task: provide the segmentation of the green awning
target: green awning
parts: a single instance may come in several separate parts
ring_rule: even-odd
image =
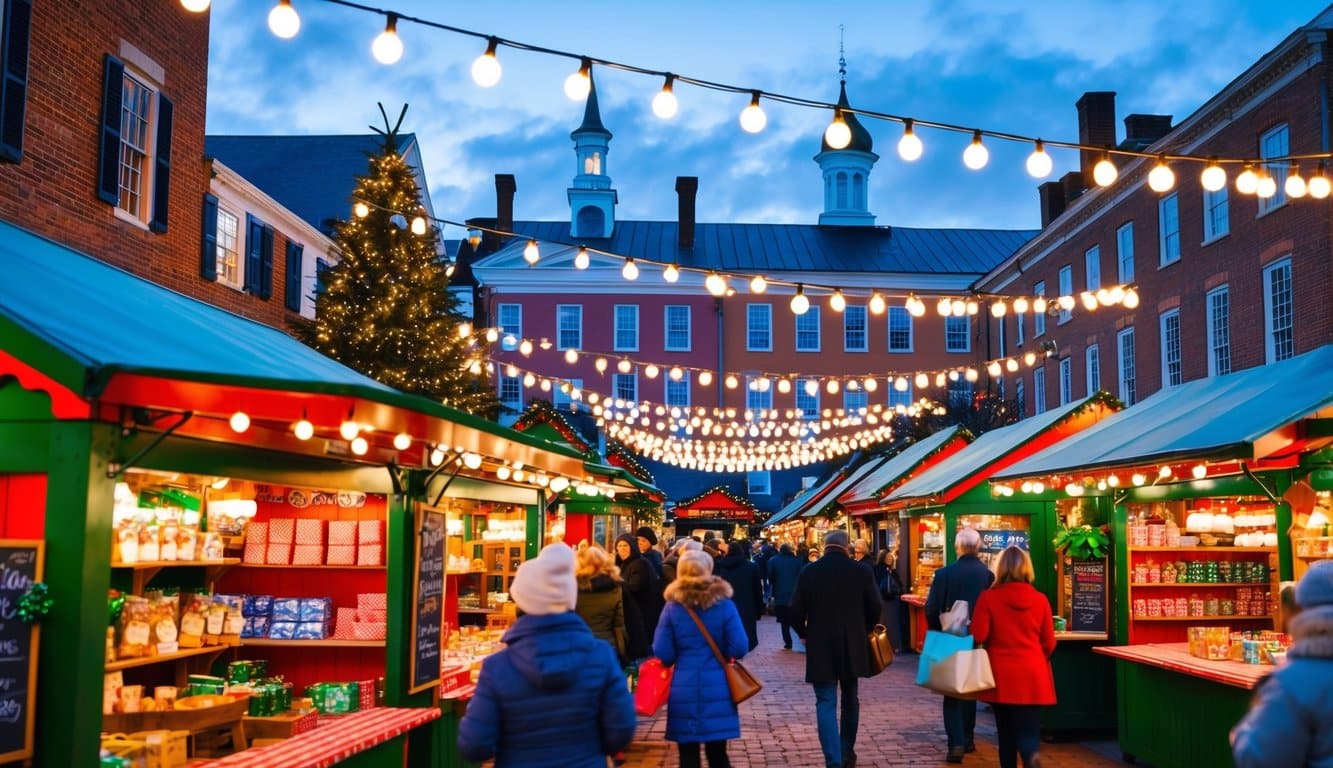
[[[911,471],[954,438],[966,433],[962,427],[956,425],[936,432],[923,439],[908,446],[898,453],[890,460],[849,487],[838,499],[840,503],[847,505],[876,502],[881,491],[907,473]]]
[[[814,502],[808,505],[801,513],[801,517],[813,517],[825,512],[831,505],[835,504],[841,494],[888,461],[888,457],[881,455],[876,455],[867,458],[840,480],[832,482],[819,496]]]

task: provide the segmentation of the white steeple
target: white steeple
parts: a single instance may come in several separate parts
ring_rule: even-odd
[[[613,234],[615,207],[618,200],[607,171],[606,159],[612,134],[603,125],[600,117],[595,84],[589,71],[590,87],[582,124],[571,133],[578,164],[572,185],[568,190],[571,215],[571,236],[578,238],[608,238]]]
[[[843,109],[844,120],[851,132],[851,140],[847,147],[835,150],[821,140],[821,151],[813,158],[821,168],[824,187],[824,209],[817,220],[820,225],[855,226],[873,226],[876,217],[868,209],[868,183],[870,172],[879,156],[872,151],[873,143],[872,137],[851,111],[845,88],[846,61],[840,45],[839,73],[840,77],[840,94],[837,106]]]

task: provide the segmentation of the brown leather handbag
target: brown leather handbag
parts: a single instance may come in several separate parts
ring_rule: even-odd
[[[711,635],[695,611],[690,607],[681,603],[682,607],[686,610],[697,625],[724,671],[733,703],[737,705],[759,693],[763,687],[763,683],[737,660],[725,660]]]
[[[892,663],[894,656],[893,647],[886,628],[883,624],[876,624],[868,634],[869,658],[871,675],[878,675]]]

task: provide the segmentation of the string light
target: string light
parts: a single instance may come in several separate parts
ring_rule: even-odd
[[[292,39],[299,31],[301,22],[299,16],[293,7],[291,0],[279,0],[278,4],[269,13],[267,19],[268,26],[273,34],[282,39]]]
[[[1236,178],[1235,183],[1237,191],[1246,195],[1255,194],[1257,190],[1259,180],[1251,165],[1247,163],[1240,174]]]
[[[574,262],[575,267],[580,270],[585,270],[589,268],[590,264],[590,258],[588,250],[586,247],[580,247],[577,252]]]
[[[922,156],[924,147],[921,141],[914,131],[914,120],[909,118],[904,120],[904,132],[897,145],[897,150],[901,159],[908,162],[914,162]]]
[[[760,105],[760,91],[752,91],[750,104],[741,111],[739,119],[742,129],[749,133],[754,134],[762,132],[767,122],[767,117]]]
[[[850,129],[844,118],[842,110],[835,108],[833,118],[824,134],[824,141],[831,148],[837,150],[845,149],[850,144],[852,136]]]
[[[1326,198],[1330,195],[1331,187],[1330,181],[1326,175],[1326,165],[1324,161],[1320,161],[1317,167],[1316,174],[1312,176],[1308,183],[1308,189],[1309,193],[1312,198],[1321,200]]]
[[[627,258],[622,269],[622,276],[627,280],[636,280],[639,276],[639,269],[635,264],[633,258]]]
[[[750,280],[749,288],[751,293],[756,295],[765,293],[768,285],[766,278],[762,275],[756,275]]]
[[[1034,178],[1044,178],[1050,174],[1052,169],[1052,159],[1045,151],[1042,139],[1036,139],[1033,151],[1026,160],[1026,171]]]
[[[716,272],[710,272],[705,280],[705,286],[709,293],[716,297],[721,297],[728,291],[727,281]]]
[[[368,452],[369,444],[365,437],[357,436],[351,442],[350,447],[352,452],[356,455],[364,455]]]
[[[1289,164],[1288,174],[1284,183],[1284,191],[1288,198],[1297,199],[1305,196],[1308,188],[1306,182],[1300,175],[1297,163],[1293,162]]]
[[[989,152],[983,143],[981,130],[976,130],[970,143],[963,153],[962,158],[965,166],[972,170],[979,170],[984,168],[989,160]]]
[[[309,440],[313,436],[315,431],[314,426],[303,414],[302,418],[293,425],[293,432],[296,438],[303,441]]]
[[[339,425],[339,434],[345,440],[352,440],[360,433],[360,425],[350,417]]]
[[[829,306],[832,311],[839,313],[844,312],[846,305],[846,301],[840,289],[836,289],[829,299]]]
[[[231,416],[229,420],[229,425],[232,430],[237,433],[243,433],[247,431],[251,423],[250,417],[244,411],[236,411]]]
[[[1267,199],[1272,197],[1276,194],[1277,186],[1276,181],[1272,178],[1271,174],[1265,173],[1259,177],[1255,193],[1260,199]]]
[[[208,10],[211,0],[181,0],[181,5],[185,10],[196,13],[202,13]]]
[[[674,118],[678,111],[678,101],[673,91],[673,83],[675,76],[669,73],[665,75],[663,87],[653,99],[651,104],[652,110],[657,117],[668,120]]]
[[[563,88],[565,95],[572,101],[584,101],[589,95],[591,88],[591,60],[584,56],[580,61],[579,69],[566,78]]]
[[[878,291],[873,291],[868,302],[868,308],[872,315],[880,315],[884,313],[888,307],[885,299]]]
[[[1164,155],[1160,155],[1157,163],[1148,174],[1148,185],[1154,192],[1164,193],[1172,189],[1175,183],[1175,175],[1168,165]]]
[[[531,266],[537,264],[540,258],[540,253],[537,240],[530,238],[524,249],[523,256],[525,261]]]
[[[390,12],[387,17],[385,30],[375,38],[372,44],[372,54],[376,60],[385,65],[393,65],[401,59],[404,49],[403,43],[396,31],[398,16]]]
[[[426,219],[422,216],[417,216],[412,219],[410,227],[410,231],[415,235],[421,236],[426,234],[428,229]]]
[[[795,293],[790,302],[790,308],[793,313],[797,315],[804,315],[810,308],[809,298],[805,296],[803,286],[798,283]]]
[[[1227,182],[1226,173],[1217,162],[1217,157],[1212,157],[1205,169],[1201,172],[1200,179],[1201,186],[1207,191],[1212,192],[1218,192],[1225,187]]]
[[[663,269],[663,279],[669,283],[675,283],[679,280],[680,272],[676,264],[670,263]]]
[[[1118,177],[1118,169],[1111,160],[1108,152],[1104,152],[1100,160],[1094,165],[1093,172],[1093,178],[1095,183],[1102,187],[1107,187],[1114,183]]]
[[[500,80],[502,76],[502,65],[498,62],[497,51],[499,40],[494,37],[488,38],[486,51],[475,59],[471,67],[471,75],[474,81],[479,87],[488,88],[495,86]]]

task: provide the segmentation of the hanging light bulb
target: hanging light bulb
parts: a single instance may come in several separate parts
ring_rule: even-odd
[[[1008,358],[1005,362],[1005,370],[1011,373],[1015,372],[1019,369],[1019,365],[1017,359],[1013,358]]]
[[[314,434],[314,426],[303,414],[303,418],[294,424],[293,431],[295,436],[300,440],[304,441],[310,439]]]
[[[523,256],[525,260],[530,266],[535,264],[539,261],[540,257],[538,242],[534,239],[530,239],[524,249]]]
[[[402,41],[396,32],[397,14],[389,13],[387,17],[385,30],[375,38],[372,44],[372,54],[376,60],[385,65],[391,65],[396,63],[401,59],[404,48]]]
[[[1330,193],[1332,185],[1326,175],[1325,161],[1320,161],[1317,167],[1316,174],[1310,178],[1307,186],[1310,196],[1316,199],[1324,199],[1328,197]]]
[[[678,366],[673,366],[668,373],[669,380],[678,382],[683,380],[684,374],[684,370]]]
[[[1247,163],[1240,174],[1236,178],[1235,183],[1237,191],[1247,195],[1256,193],[1258,187],[1259,179],[1251,165]]]
[[[202,13],[208,10],[211,3],[210,0],[181,0],[181,5],[185,10],[196,13]]]
[[[412,441],[411,436],[406,433],[398,433],[393,440],[394,448],[400,451],[404,451],[410,448]]]
[[[886,311],[887,307],[886,301],[882,295],[877,291],[873,291],[868,303],[868,308],[872,315],[881,315]]]
[[[1215,192],[1220,190],[1226,186],[1227,180],[1226,173],[1217,162],[1217,157],[1212,157],[1200,177],[1201,186],[1206,190],[1210,192]]]
[[[1306,195],[1308,187],[1305,181],[1300,175],[1297,163],[1293,162],[1289,164],[1288,174],[1284,183],[1284,190],[1286,195],[1290,198],[1294,199],[1303,197]]]
[[[364,218],[369,215],[370,209],[369,207],[364,201],[357,201],[353,207],[353,213],[356,218]]]
[[[536,377],[533,373],[529,372],[524,375],[523,382],[524,388],[529,388],[533,387],[536,383]]]
[[[768,284],[766,278],[761,275],[755,275],[751,280],[749,286],[751,294],[761,294],[765,293]]]
[[[916,317],[921,317],[925,315],[926,311],[925,302],[918,297],[910,295],[905,303],[905,307],[911,316]]]
[[[533,350],[533,343],[527,339],[523,339],[519,344],[519,352],[525,357],[530,356]]]
[[[351,440],[359,434],[360,430],[360,425],[350,418],[341,423],[339,429],[340,436],[345,440]]]
[[[668,120],[674,118],[678,111],[678,102],[673,92],[673,83],[675,75],[668,73],[665,77],[663,87],[654,97],[651,104],[652,110],[657,117]]]
[[[950,314],[955,317],[963,317],[966,313],[966,302],[961,299],[955,299],[951,301]]]
[[[739,385],[739,381],[734,374],[728,374],[724,382],[726,388],[730,390],[736,389]]]
[[[575,364],[578,360],[578,353],[577,349],[571,347],[565,350],[564,357],[565,361],[570,364]]]
[[[622,276],[627,280],[636,280],[639,275],[639,270],[633,258],[627,258],[622,269]]]
[[[979,170],[985,167],[989,160],[989,152],[983,143],[981,130],[976,130],[970,143],[963,153],[963,161],[966,167],[972,170]]]
[[[591,60],[585,57],[581,59],[579,69],[565,79],[563,89],[567,97],[573,101],[581,101],[588,97],[591,87]]]
[[[1052,159],[1045,151],[1042,139],[1037,139],[1034,144],[1034,150],[1026,160],[1026,171],[1034,178],[1044,178],[1050,174],[1052,169]]]
[[[647,379],[656,379],[660,372],[659,366],[650,363],[645,367],[644,372]]]
[[[829,307],[835,312],[842,313],[846,306],[846,301],[840,289],[836,289],[829,299]]]
[[[675,283],[679,280],[680,274],[679,269],[674,263],[670,263],[664,268],[662,276],[665,281],[669,283]]]
[[[930,380],[928,374],[920,371],[915,377],[915,384],[918,389],[925,389],[929,386]],[[905,391],[905,386],[904,388],[898,391]],[[900,379],[900,381],[905,381],[905,379]],[[895,389],[897,388],[895,384]]]
[[[1125,291],[1124,297],[1121,305],[1128,309],[1135,309],[1139,304],[1139,296],[1133,288],[1130,288]]]
[[[837,394],[840,388],[840,384],[838,380],[834,379],[829,379],[826,383],[825,390],[831,395]]]
[[[1158,162],[1148,174],[1148,185],[1154,192],[1164,193],[1172,189],[1175,183],[1175,175],[1168,165],[1164,154],[1158,156]]]
[[[633,365],[631,361],[627,358],[621,358],[617,364],[617,370],[623,374],[627,374],[632,371]]]
[[[1110,158],[1109,152],[1105,152],[1100,160],[1094,165],[1093,172],[1093,179],[1096,184],[1102,187],[1110,186],[1118,179],[1118,170]]]
[[[470,245],[474,250],[477,248],[481,241],[483,236],[481,230],[471,226],[467,231],[467,238]]]
[[[908,117],[904,121],[904,132],[897,145],[897,150],[901,159],[908,162],[916,161],[921,157],[924,149],[921,141],[914,131],[914,120]]]
[[[864,388],[868,393],[873,393],[877,390],[878,386],[877,380],[873,378],[866,378],[863,383]]]
[[[513,364],[511,363],[506,366],[505,371],[505,375],[510,378],[517,378],[519,374],[519,369]]]
[[[475,470],[481,467],[482,463],[482,457],[477,453],[463,453],[462,459],[464,466],[469,469]]]
[[[244,411],[237,411],[230,416],[229,423],[230,427],[234,432],[243,433],[248,430],[251,423],[250,417]]]
[[[946,317],[950,315],[952,308],[952,302],[948,297],[938,299],[936,307],[938,315],[942,317]]]
[[[369,444],[365,437],[358,436],[351,441],[350,449],[356,456],[364,455],[368,452]]]
[[[574,262],[575,267],[580,270],[587,270],[590,264],[590,257],[586,247],[580,246],[576,254]]]
[[[411,220],[410,230],[413,234],[418,236],[425,235],[427,231],[427,223],[425,218],[421,216],[416,216]]]
[[[598,356],[594,362],[594,366],[598,373],[600,374],[605,372],[608,366],[607,358]]]
[[[999,361],[991,361],[988,366],[987,369],[988,374],[992,377],[999,377],[1002,372],[1002,367]]]
[[[764,130],[767,122],[767,118],[760,104],[760,91],[752,91],[752,97],[748,106],[744,108],[740,114],[740,125],[747,133],[756,134]]]
[[[831,148],[835,150],[845,149],[851,142],[851,131],[845,120],[841,109],[835,109],[833,118],[824,133],[824,142]]]
[[[1018,297],[1013,302],[1013,309],[1016,314],[1025,314],[1029,308],[1029,302],[1027,298],[1023,297]]]
[[[488,343],[494,343],[498,341],[499,337],[499,330],[495,328],[487,328],[485,332],[485,338]]]
[[[273,8],[268,15],[267,22],[272,33],[282,39],[292,39],[300,30],[300,17],[292,6],[291,0],[279,0],[278,5]]]
[[[805,296],[802,284],[797,284],[796,291],[790,302],[790,307],[792,312],[797,315],[804,315],[810,308],[809,298]]]
[[[1272,197],[1276,194],[1277,188],[1277,183],[1269,173],[1265,172],[1262,176],[1259,177],[1255,194],[1262,199],[1267,199]]]
[[[726,280],[716,272],[710,272],[705,280],[705,286],[711,295],[718,297],[722,296],[726,293],[728,288]]]
[[[713,375],[711,371],[701,371],[698,375],[698,382],[700,386],[706,387],[711,385],[713,380]]]
[[[471,66],[471,76],[477,85],[484,88],[490,88],[498,83],[502,75],[502,69],[496,54],[499,42],[497,37],[489,37],[486,51],[475,59]]]

